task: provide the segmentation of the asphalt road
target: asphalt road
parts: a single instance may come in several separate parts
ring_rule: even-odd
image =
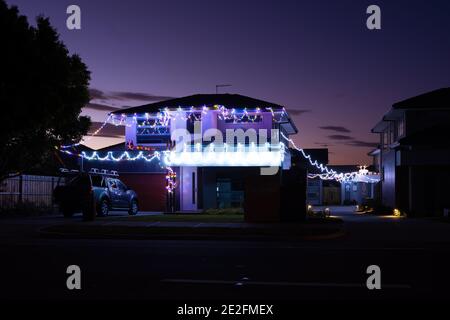
[[[362,216],[341,208],[332,208],[333,214],[344,218],[347,235],[342,238],[331,240],[292,242],[236,241],[118,240],[43,239],[35,233],[41,227],[63,222],[60,217],[0,220],[0,299],[173,299],[187,301],[199,299],[252,301],[256,299],[283,300],[297,300],[390,299],[449,299],[450,293],[447,288],[450,283],[449,267],[450,239],[450,224],[436,221]],[[77,265],[81,267],[82,290],[67,290],[66,285],[66,268],[70,265]],[[378,265],[381,269],[381,290],[368,290],[366,286],[366,268],[370,265]]]

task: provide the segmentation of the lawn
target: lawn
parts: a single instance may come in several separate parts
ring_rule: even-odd
[[[244,222],[244,214],[162,214],[160,215],[141,215],[115,218],[114,220],[119,221],[131,221],[154,222],[199,222],[212,223],[217,222],[221,223],[234,222]],[[310,217],[306,220],[299,223],[302,224],[325,224],[342,223],[342,219],[335,217],[329,217],[325,218],[315,217]]]
[[[149,222],[200,222],[244,222],[244,215],[240,214],[222,214],[218,215],[210,214],[163,214],[161,215],[147,215],[126,217],[122,217],[115,219],[118,220],[136,221]]]

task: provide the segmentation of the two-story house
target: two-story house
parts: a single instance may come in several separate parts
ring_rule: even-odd
[[[450,179],[450,151],[448,139],[448,128],[450,128],[450,88],[443,88],[394,103],[392,107],[375,126],[371,131],[380,135],[380,147],[368,154],[374,156],[374,165],[379,168],[381,174],[380,189],[380,200],[383,205],[398,209],[412,216],[435,216],[442,215],[444,210],[450,207],[450,201],[448,183]]]
[[[290,154],[286,138],[293,134],[297,133],[297,129],[285,109],[280,105],[236,94],[197,94],[189,96],[120,110],[111,114],[111,123],[125,126],[125,143],[123,147],[131,158],[139,152],[146,154],[147,159],[156,152],[160,155],[159,163],[140,168],[139,161],[132,161],[135,171],[128,169],[123,172],[133,174],[134,184],[139,185],[138,189],[144,189],[141,193],[159,193],[166,196],[167,211],[196,211],[212,208],[249,207],[260,201],[264,203],[268,216],[272,202],[278,207],[271,210],[275,212],[280,211],[282,177],[290,167]],[[166,188],[155,188],[151,186],[161,185],[162,178],[161,170],[165,170]],[[114,166],[121,174],[120,161],[107,165]],[[98,152],[96,159],[106,157]],[[117,148],[110,154],[121,152]],[[264,195],[274,199],[263,199]],[[151,190],[145,190],[147,184]]]

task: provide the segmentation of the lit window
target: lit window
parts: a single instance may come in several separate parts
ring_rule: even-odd
[[[404,136],[405,132],[405,124],[404,119],[402,119],[397,122],[397,137],[399,138],[403,136]]]

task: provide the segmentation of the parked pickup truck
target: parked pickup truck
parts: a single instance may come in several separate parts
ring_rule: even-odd
[[[119,180],[117,174],[112,174],[95,170],[95,172],[82,173],[76,172],[66,172],[69,180],[66,184],[56,187],[54,191],[54,200],[59,206],[60,210],[65,217],[70,217],[76,212],[82,211],[85,220],[92,220],[95,216],[95,211],[98,216],[106,216],[110,210],[127,210],[130,215],[134,215],[138,213],[138,201],[137,194],[126,186],[123,182]]]

